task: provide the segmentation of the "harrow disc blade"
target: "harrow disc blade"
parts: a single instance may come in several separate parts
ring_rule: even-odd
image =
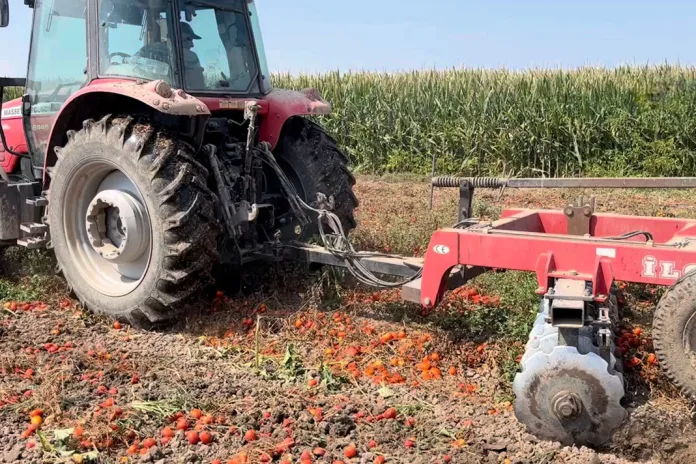
[[[603,358],[594,353],[581,354],[574,346],[556,346],[549,354],[539,351],[522,362],[522,371],[516,375],[513,386],[516,397],[514,408],[518,420],[526,425],[531,433],[543,439],[558,441],[564,444],[591,445],[600,445],[610,439],[615,429],[621,425],[627,414],[620,401],[624,395],[623,377],[620,373],[611,372],[607,363]]]

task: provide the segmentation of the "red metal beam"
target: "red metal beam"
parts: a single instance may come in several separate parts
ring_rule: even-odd
[[[420,303],[431,308],[441,300],[449,270],[456,265],[464,265],[536,272],[539,283],[539,293],[545,293],[550,279],[557,277],[593,281],[593,295],[598,302],[605,299],[613,280],[662,285],[672,285],[680,276],[696,267],[696,221],[670,218],[654,218],[612,215],[596,215],[592,221],[592,235],[600,235],[588,237],[565,235],[566,219],[562,212],[551,211],[511,210],[503,213],[503,219],[483,228],[463,229],[443,229],[434,233],[425,257]],[[619,236],[637,230],[646,231],[653,235],[655,242],[646,242],[644,237],[637,237],[627,240],[606,240],[601,237]],[[691,245],[685,237],[695,237]]]

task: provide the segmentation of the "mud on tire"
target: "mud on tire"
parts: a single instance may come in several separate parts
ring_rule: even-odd
[[[654,315],[653,326],[653,334],[655,350],[662,367],[671,381],[692,401],[696,401],[696,272],[692,272],[685,275],[666,291],[658,304]]]
[[[87,119],[80,131],[70,131],[64,148],[57,148],[58,161],[50,171],[51,181],[49,193],[48,221],[59,267],[77,297],[88,309],[143,328],[171,320],[186,309],[202,287],[211,282],[210,271],[219,258],[215,240],[220,230],[214,212],[215,195],[206,186],[207,170],[193,158],[193,148],[166,131],[146,121],[138,121],[128,116],[107,116],[97,122]],[[114,296],[106,285],[98,288],[90,283],[89,261],[80,261],[76,256],[88,256],[70,241],[67,231],[78,228],[68,224],[78,224],[80,210],[66,206],[70,202],[90,202],[89,182],[80,170],[93,163],[103,171],[111,168],[122,172],[138,190],[150,224],[149,259],[141,278],[130,291]],[[76,191],[82,183],[85,187],[83,193]],[[80,243],[78,247],[91,247],[89,243]],[[71,210],[76,219],[65,216]]]
[[[336,142],[322,127],[303,117],[293,117],[286,122],[278,144],[274,152],[284,169],[288,166],[295,172],[304,193],[304,200],[312,206],[316,206],[317,194],[322,193],[328,197],[333,196],[335,202],[333,211],[340,219],[346,233],[358,226],[354,217],[354,209],[358,207],[359,202],[353,191],[356,180],[348,168],[349,158],[338,147]],[[302,233],[302,239],[317,233],[317,226],[314,222]]]

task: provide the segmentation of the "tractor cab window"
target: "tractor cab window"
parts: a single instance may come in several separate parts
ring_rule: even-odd
[[[185,88],[192,91],[241,92],[248,91],[258,74],[247,7],[247,0],[183,0],[181,7],[181,36],[183,51],[183,67],[185,71]]]
[[[162,79],[173,85],[179,84],[175,78],[176,48],[174,40],[173,7],[170,0],[147,0],[136,2],[129,0],[101,0],[99,6],[100,26],[99,61],[100,75],[132,77],[150,80]]]
[[[37,0],[34,4],[33,22],[26,90],[31,107],[30,119],[27,129],[27,141],[33,153],[43,153],[52,128],[55,117],[63,105],[70,97],[87,83],[87,0]],[[43,159],[39,157],[34,160],[34,164],[42,164]],[[2,44],[6,48],[12,44]]]
[[[86,0],[40,0],[35,3],[35,14],[31,45],[30,62],[28,76],[27,89],[32,98],[32,115],[56,113],[63,103],[87,82],[87,43],[86,20]]]

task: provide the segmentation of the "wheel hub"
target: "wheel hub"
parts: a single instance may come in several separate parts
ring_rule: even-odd
[[[553,398],[553,410],[557,417],[562,420],[567,420],[576,417],[582,413],[583,409],[583,405],[579,396],[569,391],[561,391]]]
[[[149,247],[149,230],[150,226],[147,214],[139,200],[127,192],[118,190],[105,190],[98,193],[92,200],[88,206],[86,216],[86,224],[87,234],[91,246],[101,257],[115,264],[132,262],[140,258]]]

